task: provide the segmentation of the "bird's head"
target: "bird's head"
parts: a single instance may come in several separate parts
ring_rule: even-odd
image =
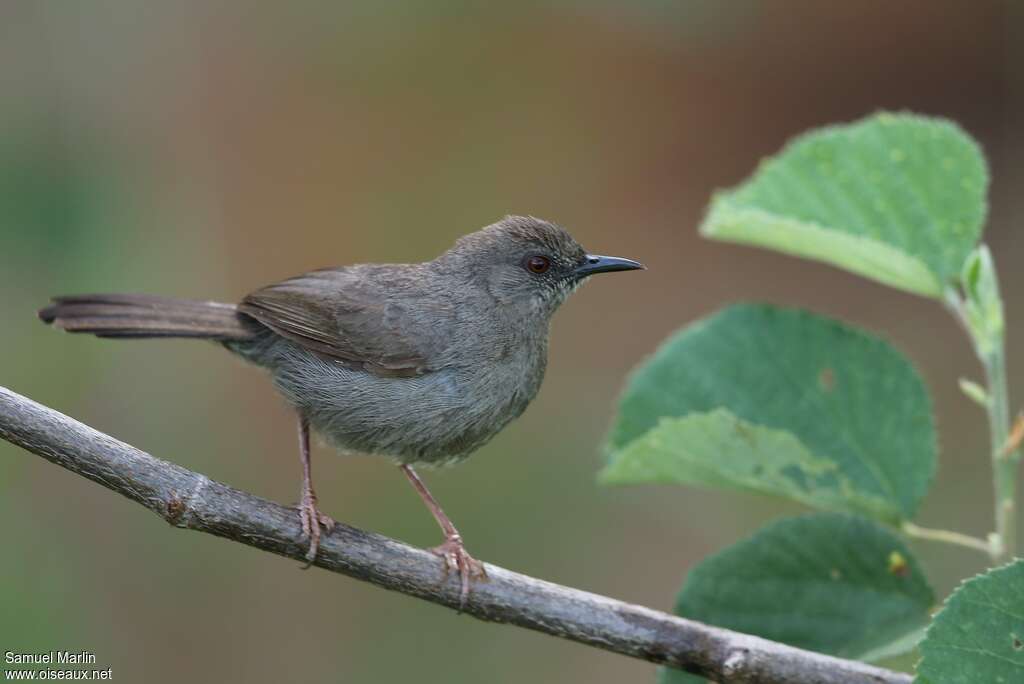
[[[482,287],[502,305],[549,317],[566,298],[590,276],[598,273],[642,269],[644,265],[629,259],[588,254],[566,230],[552,223],[532,217],[508,216],[500,221],[461,238],[441,259],[449,266],[464,272],[472,283]]]

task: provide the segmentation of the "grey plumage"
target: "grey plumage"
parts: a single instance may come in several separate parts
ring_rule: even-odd
[[[401,463],[447,463],[466,457],[523,412],[540,387],[546,367],[549,321],[557,307],[582,280],[571,275],[586,260],[586,252],[563,228],[531,217],[510,217],[462,238],[436,260],[418,264],[359,265],[314,271],[264,288],[246,296],[238,306],[136,295],[102,295],[59,298],[39,315],[45,320],[72,332],[88,332],[107,337],[174,336],[210,337],[271,372],[275,385],[315,430],[339,449],[386,455]],[[549,272],[535,275],[523,267],[523,260],[537,253],[553,260]]]
[[[310,540],[309,559],[315,558],[320,525],[332,522],[318,511],[312,486],[308,448],[309,426],[340,449],[388,456],[400,464],[443,528],[447,540],[437,551],[462,574],[464,597],[471,573],[483,570],[466,552],[460,536],[409,465],[450,463],[467,457],[525,410],[540,388],[547,362],[549,319],[568,295],[593,273],[641,268],[640,264],[623,258],[590,256],[563,228],[536,218],[512,216],[459,239],[452,248],[432,261],[418,264],[358,265],[315,271],[256,290],[236,305],[124,294],[59,297],[38,314],[46,322],[71,332],[85,332],[104,337],[187,337],[211,339],[269,371],[277,388],[298,412],[303,475],[301,521]]]
[[[279,335],[261,335],[257,341],[228,344],[237,352],[272,370],[276,386],[301,413],[307,415],[313,428],[339,448],[389,456],[402,463],[443,463],[463,459],[521,414],[538,391],[546,368],[549,320],[574,283],[554,278],[539,285],[539,277],[523,269],[520,261],[533,251],[559,255],[567,272],[585,258],[585,251],[562,229],[535,219],[511,218],[464,238],[435,261],[412,265],[363,265],[314,272],[253,293],[244,299],[239,310],[263,323]]]
[[[40,320],[69,332],[83,332],[106,338],[188,337],[227,340],[239,340],[251,338],[255,328],[237,315],[235,305],[213,302],[187,300],[149,295],[129,294],[99,294],[54,297],[51,304],[38,312]]]

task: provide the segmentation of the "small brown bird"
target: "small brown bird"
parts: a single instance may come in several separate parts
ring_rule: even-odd
[[[64,330],[112,338],[180,337],[210,339],[269,371],[277,388],[297,411],[302,480],[299,508],[302,532],[309,539],[307,561],[315,560],[323,525],[329,532],[335,521],[319,512],[312,481],[309,447],[310,426],[338,449],[389,456],[399,465],[442,528],[446,540],[432,551],[444,558],[445,567],[460,572],[462,602],[467,598],[471,577],[484,575],[483,566],[469,555],[459,533],[413,469],[414,464],[446,464],[462,460],[522,413],[538,391],[546,368],[549,319],[565,298],[591,274],[644,268],[637,261],[588,254],[563,228],[537,218],[512,216],[463,237],[435,260],[418,264],[367,264],[318,270],[254,291],[237,305],[130,294],[58,296],[38,316]]]

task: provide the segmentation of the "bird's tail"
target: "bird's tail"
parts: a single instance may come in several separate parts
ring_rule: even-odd
[[[39,318],[46,323],[69,332],[87,333],[106,338],[146,338],[169,337],[200,338],[228,341],[251,340],[255,334],[254,323],[237,312],[234,305],[215,302],[200,301],[134,294],[98,294],[54,297],[50,305],[38,312]]]

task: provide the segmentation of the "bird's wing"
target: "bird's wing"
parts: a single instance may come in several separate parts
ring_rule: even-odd
[[[431,370],[424,347],[438,332],[419,330],[426,301],[401,295],[413,282],[412,276],[385,267],[358,266],[315,271],[265,287],[246,296],[238,306],[239,311],[255,319],[278,334],[326,358],[378,375],[395,377],[419,375]]]

